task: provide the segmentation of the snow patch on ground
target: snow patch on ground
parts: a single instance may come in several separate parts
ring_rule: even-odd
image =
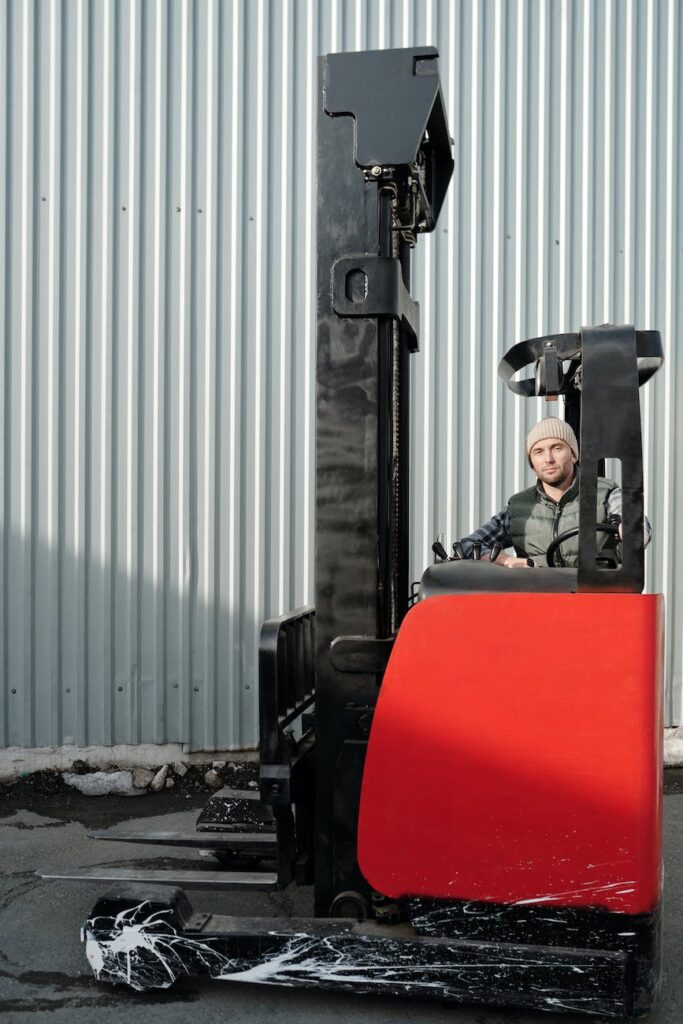
[[[668,728],[664,730],[664,763],[666,767],[683,766],[683,726],[679,726],[674,728]]]
[[[112,794],[131,796],[141,795],[145,790],[133,787],[132,771],[118,771],[110,772],[98,771],[85,774],[79,774],[68,772],[61,773],[63,778],[66,783],[87,796],[100,796]]]

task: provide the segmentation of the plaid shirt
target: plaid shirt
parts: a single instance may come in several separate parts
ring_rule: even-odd
[[[470,557],[474,544],[478,542],[482,547],[482,552],[490,551],[497,542],[503,550],[513,546],[510,530],[509,510],[507,505],[503,510],[492,516],[487,522],[460,541],[466,556]],[[615,487],[607,495],[605,502],[605,516],[606,522],[613,516],[618,516],[621,520],[622,512],[622,492],[620,487]],[[652,534],[652,528],[646,516],[644,522],[649,544]]]

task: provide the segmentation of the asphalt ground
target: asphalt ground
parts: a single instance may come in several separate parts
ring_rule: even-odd
[[[56,796],[18,800],[4,799],[0,805],[0,1023],[5,1024],[84,1024],[134,1021],[139,1024],[184,1024],[190,1018],[206,1024],[248,1021],[252,1024],[302,1024],[343,1021],[347,1024],[434,1024],[445,1021],[457,1024],[578,1024],[588,1018],[572,1015],[503,1011],[376,996],[287,989],[189,978],[170,989],[141,994],[95,981],[87,963],[78,933],[96,898],[107,888],[106,883],[85,884],[37,879],[35,869],[50,865],[99,865],[123,862],[162,867],[172,860],[190,868],[187,851],[172,851],[160,858],[158,848],[94,842],[86,837],[89,830],[119,823],[138,828],[171,830],[191,828],[206,796],[164,794],[135,798]],[[680,774],[670,774],[665,801],[665,884],[663,990],[659,1004],[649,1019],[652,1024],[680,1024],[683,1020],[683,972],[679,963],[683,942],[683,786]],[[311,891],[291,888],[283,893],[217,895],[197,891],[189,894],[195,910],[282,917],[308,915],[311,910]]]

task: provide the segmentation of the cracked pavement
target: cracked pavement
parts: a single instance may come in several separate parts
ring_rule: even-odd
[[[324,1017],[327,1022],[356,1020],[365,1024],[433,1024],[446,1020],[459,1024],[578,1024],[587,1017],[440,1005],[425,1001],[310,991],[190,979],[170,988],[141,994],[95,981],[78,934],[97,896],[107,888],[107,884],[40,880],[33,873],[43,866],[98,865],[125,862],[148,866],[196,866],[196,856],[183,849],[160,852],[158,848],[91,841],[86,832],[119,823],[122,827],[169,831],[191,829],[206,796],[187,798],[164,794],[142,798],[69,796],[33,798],[26,807],[6,800],[0,808],[0,1020],[5,1024],[81,1024],[119,1022],[135,1018],[136,1024],[185,1024],[189,1012],[201,1014],[202,1024],[248,1020],[256,1024],[312,1024]],[[669,792],[665,799],[665,877],[663,994],[649,1024],[678,1024],[683,1018],[683,982],[678,962],[683,940],[683,792]],[[311,890],[292,887],[284,893],[189,893],[194,910],[262,916],[302,916],[311,913]]]

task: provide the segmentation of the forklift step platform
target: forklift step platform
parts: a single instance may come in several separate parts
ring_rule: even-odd
[[[159,870],[142,869],[134,867],[105,866],[100,867],[43,869],[36,872],[39,877],[47,879],[59,879],[86,882],[94,881],[136,883],[177,886],[194,890],[206,889],[220,891],[250,890],[255,891],[274,890],[278,888],[278,875],[272,872],[217,871]]]
[[[241,832],[228,833],[222,832],[190,832],[186,833],[166,831],[150,832],[126,832],[113,829],[88,833],[89,838],[97,840],[176,847],[186,847],[216,851],[233,851],[251,855],[272,856],[276,855],[277,839],[275,833]]]

